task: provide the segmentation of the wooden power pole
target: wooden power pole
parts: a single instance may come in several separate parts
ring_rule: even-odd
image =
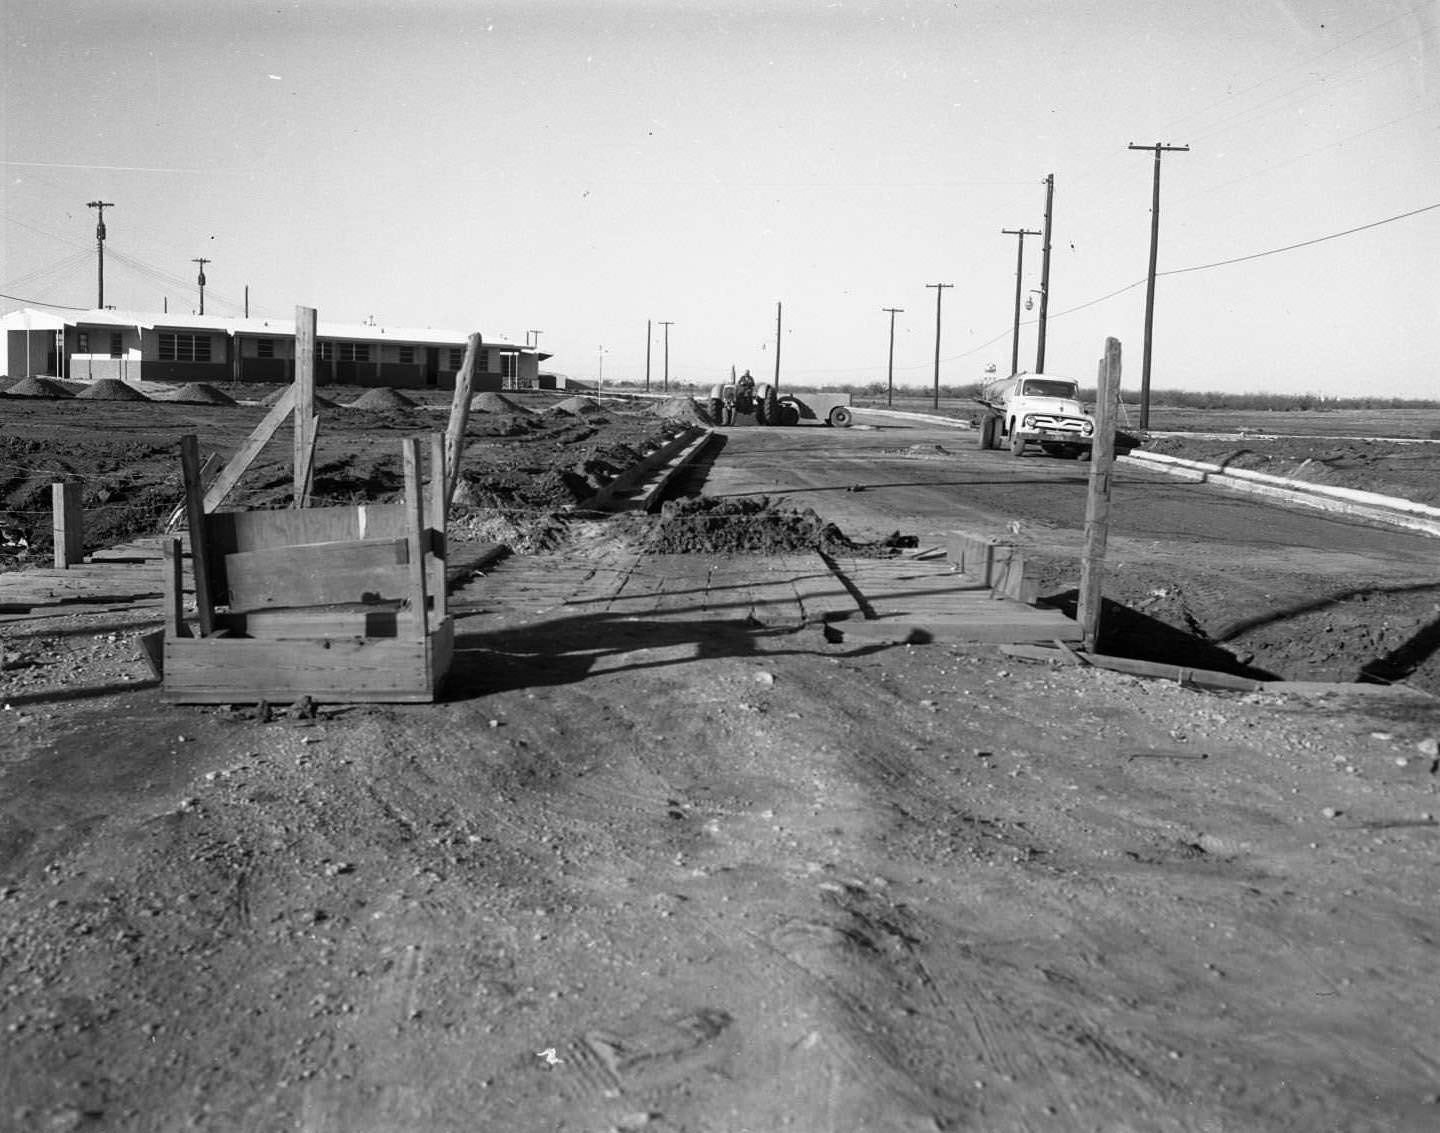
[[[889,349],[889,358],[887,372],[887,407],[893,405],[893,361],[894,349],[895,315],[899,313],[903,313],[903,309],[893,308],[881,309],[890,314]]]
[[[1054,188],[1054,174],[1049,174],[1046,178],[1046,197],[1042,259],[1036,364],[1035,373],[1045,373],[1046,340],[1050,283],[1051,242]]]
[[[933,407],[938,413],[939,403],[939,375],[941,332],[941,301],[944,289],[953,287],[953,284],[944,283],[926,284],[926,288],[936,288],[937,295],[935,345],[933,389]]]
[[[1162,154],[1166,152],[1188,152],[1189,146],[1174,146],[1158,143],[1148,146],[1131,144],[1127,147],[1132,150],[1154,150],[1154,160],[1151,234],[1144,328],[1143,354],[1140,399],[1140,429],[1144,431],[1149,429],[1149,401],[1151,370],[1154,300],[1157,269],[1160,195],[1160,175]]]
[[[1041,235],[1040,231],[1019,229],[1021,230],[1002,230],[1002,234],[1016,235],[1018,238],[1013,330],[1012,339],[1012,364],[1011,375],[1018,373],[1019,342],[1021,305],[1023,293],[1023,253],[1024,239],[1026,235]]]
[[[1085,649],[1092,653],[1097,652],[1101,629],[1102,579],[1107,542],[1118,401],[1121,373],[1121,343],[1113,337],[1106,339],[1104,356],[1100,363],[1096,411],[1096,425],[1092,448],[1077,613]]]

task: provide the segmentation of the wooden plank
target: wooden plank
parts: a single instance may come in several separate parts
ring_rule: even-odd
[[[430,439],[430,491],[427,499],[429,536],[426,560],[428,572],[427,585],[436,620],[447,617],[447,515],[449,502],[448,481],[445,465],[444,437],[435,432]]]
[[[379,638],[416,637],[414,613],[396,601],[382,604],[354,604],[292,609],[268,609],[217,613],[217,627],[227,629],[235,636],[277,640],[358,637]]]
[[[396,638],[347,638],[304,640],[270,640],[254,638],[179,639],[165,642],[163,699],[175,703],[290,702],[307,695],[319,702],[410,702],[434,700],[435,690],[431,652],[442,643]]]
[[[457,376],[445,438],[444,480],[446,485],[445,508],[447,515],[460,474],[469,415],[474,372],[482,347],[482,336],[477,332],[469,336],[461,368]]]
[[[402,440],[402,461],[404,477],[405,506],[407,529],[406,536],[409,546],[409,592],[412,609],[417,612],[421,639],[426,635],[428,610],[425,552],[428,541],[423,499],[421,495],[419,441],[413,437]]]
[[[400,600],[410,594],[410,573],[406,568],[412,551],[404,539],[378,539],[295,545],[225,555],[223,565],[228,605],[232,611]]]
[[[302,478],[303,492],[292,505],[299,509],[309,508],[313,483],[314,467],[318,435],[318,415],[312,414],[305,426],[305,444],[302,456],[304,473]]]
[[[1097,396],[1095,433],[1092,446],[1085,526],[1085,543],[1082,555],[1077,614],[1087,652],[1094,653],[1101,635],[1102,580],[1107,543],[1115,444],[1116,413],[1121,377],[1121,343],[1110,336],[1106,341]]]
[[[207,491],[204,500],[204,509],[207,514],[216,510],[273,436],[278,427],[292,412],[297,390],[293,384],[282,393],[280,398],[256,427],[247,440],[230,460]]]
[[[399,503],[299,509],[216,513],[207,517],[206,529],[212,553],[217,556],[293,545],[384,538],[399,538],[407,535],[404,506]]]
[[[166,637],[175,638],[186,635],[183,604],[184,594],[182,575],[182,552],[180,539],[171,538],[161,545],[164,558],[163,571],[163,599],[164,630]]]
[[[206,530],[197,436],[190,434],[181,439],[181,457],[186,507],[197,607],[197,618],[201,636],[206,638],[214,629],[211,559]]]
[[[317,314],[315,309],[298,305],[295,310],[295,393],[293,409],[293,469],[294,473],[293,506],[297,508],[304,507],[308,501],[311,484],[310,476],[315,422],[314,403]]]
[[[77,482],[54,482],[52,486],[52,521],[54,566],[58,569],[66,569],[82,562],[84,557],[83,540],[83,514],[81,502],[81,485]]]

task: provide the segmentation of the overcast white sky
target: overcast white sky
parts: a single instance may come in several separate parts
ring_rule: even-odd
[[[1010,365],[1017,240],[1000,230],[1042,227],[1045,174],[1056,175],[1047,370],[1091,380],[1107,334],[1125,344],[1125,387],[1139,385],[1153,157],[1127,144],[1191,145],[1163,159],[1159,268],[1163,273],[1266,252],[1440,204],[1440,10],[1434,0],[1091,0],[405,0],[2,0],[0,310],[36,301],[88,308],[96,302],[93,199],[107,200],[106,304],[141,310],[194,310],[196,257],[207,257],[207,313],[238,314],[248,285],[252,313],[288,316],[303,302],[327,320],[452,328],[521,343],[535,329],[559,372],[613,378],[645,375],[646,319],[654,320],[653,378],[663,370],[660,320],[670,320],[670,376],[709,384],[736,367],[773,372],[776,301],[784,301],[782,380],[808,384],[885,380],[890,307],[897,307],[896,384],[929,386],[935,362],[935,283],[944,282],[940,380],[961,383]],[[1158,280],[1152,384],[1168,388],[1439,396],[1440,208],[1300,249]],[[1021,327],[1020,368],[1034,368],[1036,308]],[[1040,239],[1026,239],[1025,290],[1039,287]]]

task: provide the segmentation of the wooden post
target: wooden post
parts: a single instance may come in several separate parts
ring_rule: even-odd
[[[194,433],[181,438],[181,456],[186,504],[187,522],[197,607],[197,619],[201,637],[210,636],[214,629],[214,610],[211,593],[211,580],[205,526],[205,516],[198,449],[198,439]]]
[[[81,485],[76,482],[54,482],[52,487],[53,549],[55,569],[65,569],[80,564],[83,559],[83,516],[81,504]]]
[[[457,375],[445,440],[445,458],[443,474],[446,487],[445,512],[447,516],[459,478],[460,467],[463,455],[465,433],[468,423],[475,368],[478,362],[483,340],[479,332],[469,335],[461,369]]]
[[[1096,425],[1092,448],[1077,616],[1082,631],[1084,648],[1091,653],[1098,652],[1102,596],[1101,589],[1107,541],[1115,444],[1116,412],[1121,376],[1121,343],[1113,337],[1106,339],[1105,354],[1100,367],[1096,409]]]
[[[402,461],[404,480],[405,533],[407,538],[411,587],[410,601],[417,623],[419,640],[423,642],[426,638],[429,623],[428,610],[426,566],[426,513],[421,488],[419,440],[415,438],[408,438],[402,441]]]
[[[434,609],[433,623],[437,625],[447,616],[447,583],[445,572],[448,499],[444,439],[440,433],[433,433],[431,437],[430,467],[431,471],[431,489],[428,500],[430,537],[428,556],[430,567],[428,586]]]
[[[299,508],[307,505],[310,491],[316,428],[314,408],[317,314],[315,309],[297,305],[295,315],[295,375],[293,468],[294,472],[293,506]]]

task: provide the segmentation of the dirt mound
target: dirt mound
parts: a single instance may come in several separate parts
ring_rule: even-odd
[[[532,414],[532,410],[515,402],[501,394],[487,391],[479,394],[472,398],[470,408],[472,412],[497,413],[501,414],[524,415]]]
[[[554,414],[562,414],[589,419],[606,416],[605,411],[592,397],[575,396],[564,400],[550,407],[547,412]]]
[[[148,397],[135,387],[117,379],[101,379],[92,383],[76,395],[80,399],[120,401],[150,401]]]
[[[795,509],[772,504],[768,498],[717,499],[702,497],[664,504],[659,520],[645,539],[645,549],[652,553],[718,553],[756,552],[768,554],[811,551],[834,553],[887,556],[897,548],[916,545],[915,537],[894,534],[873,543],[855,543],[834,524],[824,520],[811,509]]]
[[[386,387],[371,390],[349,404],[349,408],[369,410],[387,410],[415,408],[416,402],[394,389]]]
[[[183,403],[219,406],[232,406],[238,403],[222,391],[207,383],[188,383],[163,396],[160,400]]]
[[[691,424],[709,426],[715,423],[705,408],[694,399],[688,398],[672,398],[662,403],[655,405],[651,411],[654,415],[667,420],[673,420]]]
[[[4,391],[7,396],[22,397],[49,398],[53,399],[74,397],[74,394],[61,383],[51,378],[31,376],[20,380]]]

